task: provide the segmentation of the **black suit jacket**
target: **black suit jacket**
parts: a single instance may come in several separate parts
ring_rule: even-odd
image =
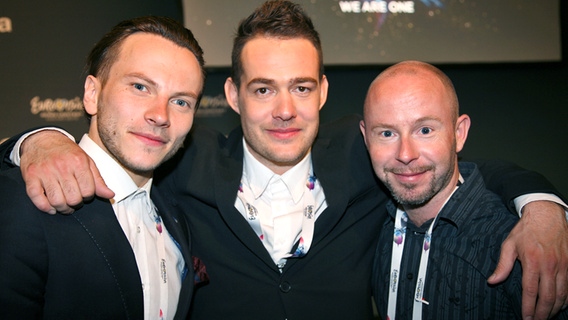
[[[155,182],[157,188],[173,187],[178,206],[185,213],[190,225],[193,255],[199,257],[205,264],[211,282],[196,289],[192,304],[191,319],[367,319],[372,317],[370,278],[372,258],[380,223],[384,217],[383,206],[386,197],[376,182],[357,127],[352,120],[334,123],[333,131],[322,127],[312,150],[314,173],[321,182],[328,206],[316,222],[313,242],[308,254],[301,258],[290,259],[281,273],[248,223],[234,206],[243,166],[242,132],[238,129],[227,138],[210,131],[195,129],[188,149],[177,162],[177,166],[165,181]]]
[[[384,206],[388,192],[375,177],[358,127],[359,117],[351,116],[321,127],[312,150],[314,173],[322,183],[328,207],[316,221],[314,239],[308,254],[301,258],[290,259],[281,274],[247,222],[234,206],[242,172],[242,132],[239,127],[227,138],[218,132],[195,125],[186,142],[186,148],[156,171],[153,190],[161,190],[167,197],[168,204],[186,216],[191,230],[192,254],[204,261],[210,281],[197,288],[192,301],[191,319],[352,319],[372,319],[370,279],[372,259],[380,225],[387,215]],[[519,195],[532,192],[546,192],[558,194],[546,179],[536,173],[522,170],[510,164],[498,162],[480,166],[488,188],[500,194],[504,202],[511,204],[511,200]],[[0,154],[5,160],[2,166],[7,166],[6,158],[11,149],[10,141],[0,145]]]
[[[381,224],[386,216],[385,204],[388,193],[375,177],[358,125],[359,117],[347,117],[321,128],[312,150],[314,173],[322,184],[328,206],[316,222],[313,242],[308,254],[301,258],[289,259],[281,274],[248,223],[234,206],[242,172],[243,162],[242,132],[239,127],[226,138],[211,130],[195,127],[188,141],[188,148],[156,175],[165,178],[154,185],[177,195],[169,199],[186,215],[191,229],[192,253],[204,262],[210,279],[209,283],[196,289],[190,314],[192,319],[372,319],[370,279],[373,254]],[[488,183],[498,189],[503,183],[509,187],[500,190],[507,202],[516,196],[532,190],[554,192],[553,188],[538,175],[505,165],[499,167],[494,164],[483,167],[489,177],[495,177]]]
[[[59,214],[52,216],[38,211],[27,197],[19,167],[0,173],[0,319],[143,319],[144,315],[142,286],[134,254],[108,200],[95,199],[70,215]],[[179,244],[187,265],[191,267],[187,226],[184,218],[175,215],[167,206],[157,192],[153,190],[152,196],[168,231]],[[176,318],[181,319],[186,318],[193,289],[193,273],[189,272],[183,283]]]

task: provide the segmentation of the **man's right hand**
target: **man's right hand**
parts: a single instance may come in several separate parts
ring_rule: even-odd
[[[76,144],[60,132],[49,130],[45,130],[34,134],[25,139],[20,148],[21,158],[20,165],[23,178],[26,184],[26,190],[29,197],[39,210],[52,214],[59,213],[72,213],[76,208],[81,206],[84,200],[90,199],[95,195],[104,198],[111,198],[115,195],[105,184],[96,166],[90,157]]]

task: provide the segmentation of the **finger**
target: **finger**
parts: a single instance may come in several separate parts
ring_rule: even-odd
[[[487,280],[489,284],[497,284],[504,281],[512,271],[515,262],[517,257],[518,256],[514,246],[508,238],[503,242],[501,247],[501,251],[499,260],[496,268],[491,276]]]
[[[68,214],[74,212],[73,208],[69,207],[60,184],[56,181],[48,181],[37,180],[33,181],[26,181],[26,190],[30,198],[34,204],[37,204],[39,209],[45,212],[55,214],[54,210],[59,212]],[[45,203],[46,200],[48,204]]]
[[[539,273],[534,270],[536,269],[529,266],[523,265],[522,284],[522,315],[523,319],[532,318],[535,316],[535,310],[537,298],[539,287]]]
[[[61,184],[56,180],[51,180],[47,181],[44,181],[43,184],[44,191],[47,198],[51,205],[60,213],[69,214],[74,212],[74,208],[69,205],[69,201],[65,195],[65,192]],[[73,203],[74,205],[77,203]]]
[[[559,292],[558,296],[559,300],[561,300],[562,303],[561,310],[566,309],[568,306],[568,266],[565,264],[559,268],[559,275],[557,278],[557,292]]]
[[[44,190],[39,181],[33,181],[31,182],[26,182],[26,191],[29,197],[32,202],[39,210],[51,214],[56,214],[56,208],[52,207],[47,198],[44,192]]]
[[[568,284],[567,273],[565,269],[560,269],[556,277],[556,297],[555,302],[549,317],[555,316],[559,312],[564,308],[568,301]]]
[[[91,160],[90,168],[94,178],[94,182],[96,195],[102,198],[108,199],[113,198],[115,194],[112,190],[108,188],[105,182],[95,164]]]
[[[46,162],[41,166],[42,170],[45,174],[45,181],[49,178],[51,183],[55,186],[56,181],[60,184],[67,207],[76,207],[82,205],[84,196],[83,193],[88,193],[89,186],[91,186],[91,196],[94,192],[92,177],[89,177],[89,161],[92,160],[81,151],[79,154],[67,153],[65,158],[57,157],[52,157],[51,162]]]
[[[75,177],[77,185],[77,190],[80,197],[81,201],[91,199],[95,196],[95,180],[91,172],[91,168],[87,168],[86,170],[79,170],[75,172]]]
[[[58,181],[60,181],[60,187],[62,191],[63,195],[63,199],[66,207],[73,208],[80,207],[83,202],[83,198],[77,178],[71,173],[59,177]],[[56,204],[52,202],[52,206],[53,205],[58,208]],[[48,197],[51,202],[51,199],[48,195]]]
[[[535,319],[548,319],[553,311],[554,306],[556,302],[556,272],[552,274],[543,272],[540,274],[538,300],[536,304],[535,313]]]

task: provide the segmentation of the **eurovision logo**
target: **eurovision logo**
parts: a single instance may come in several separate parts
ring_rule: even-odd
[[[11,33],[12,31],[12,22],[10,18],[6,17],[0,17],[0,33]]]
[[[216,96],[210,96],[204,95],[200,102],[199,108],[197,112],[196,117],[219,117],[223,115],[226,111],[230,110],[230,106],[226,100],[224,94],[220,94]]]
[[[84,116],[84,110],[81,98],[77,97],[70,99],[56,98],[58,99],[49,99],[49,98],[42,100],[37,95],[29,101],[31,107],[30,112],[34,115],[38,115],[43,119],[47,121],[75,121]]]

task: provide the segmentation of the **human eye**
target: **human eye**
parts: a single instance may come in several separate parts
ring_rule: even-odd
[[[308,96],[313,90],[313,88],[309,86],[303,85],[299,85],[292,91],[294,91],[300,96]]]
[[[394,136],[394,133],[392,131],[388,130],[385,130],[379,133],[380,137],[385,138],[390,138]]]
[[[191,109],[193,108],[193,104],[190,102],[186,100],[182,99],[173,99],[172,102],[175,106],[179,106],[179,107]]]
[[[268,86],[261,86],[254,88],[253,86],[252,91],[252,92],[255,98],[264,100],[265,99],[269,99],[275,95],[275,91],[272,87]]]
[[[260,87],[262,88],[258,88],[255,90],[255,94],[256,93],[260,95],[265,95],[269,93],[269,89],[265,87]]]
[[[147,89],[145,85],[138,83],[133,83],[132,85],[136,90],[141,91],[147,91]]]
[[[427,127],[423,127],[419,129],[420,134],[425,135],[427,135],[433,132],[432,128]]]

